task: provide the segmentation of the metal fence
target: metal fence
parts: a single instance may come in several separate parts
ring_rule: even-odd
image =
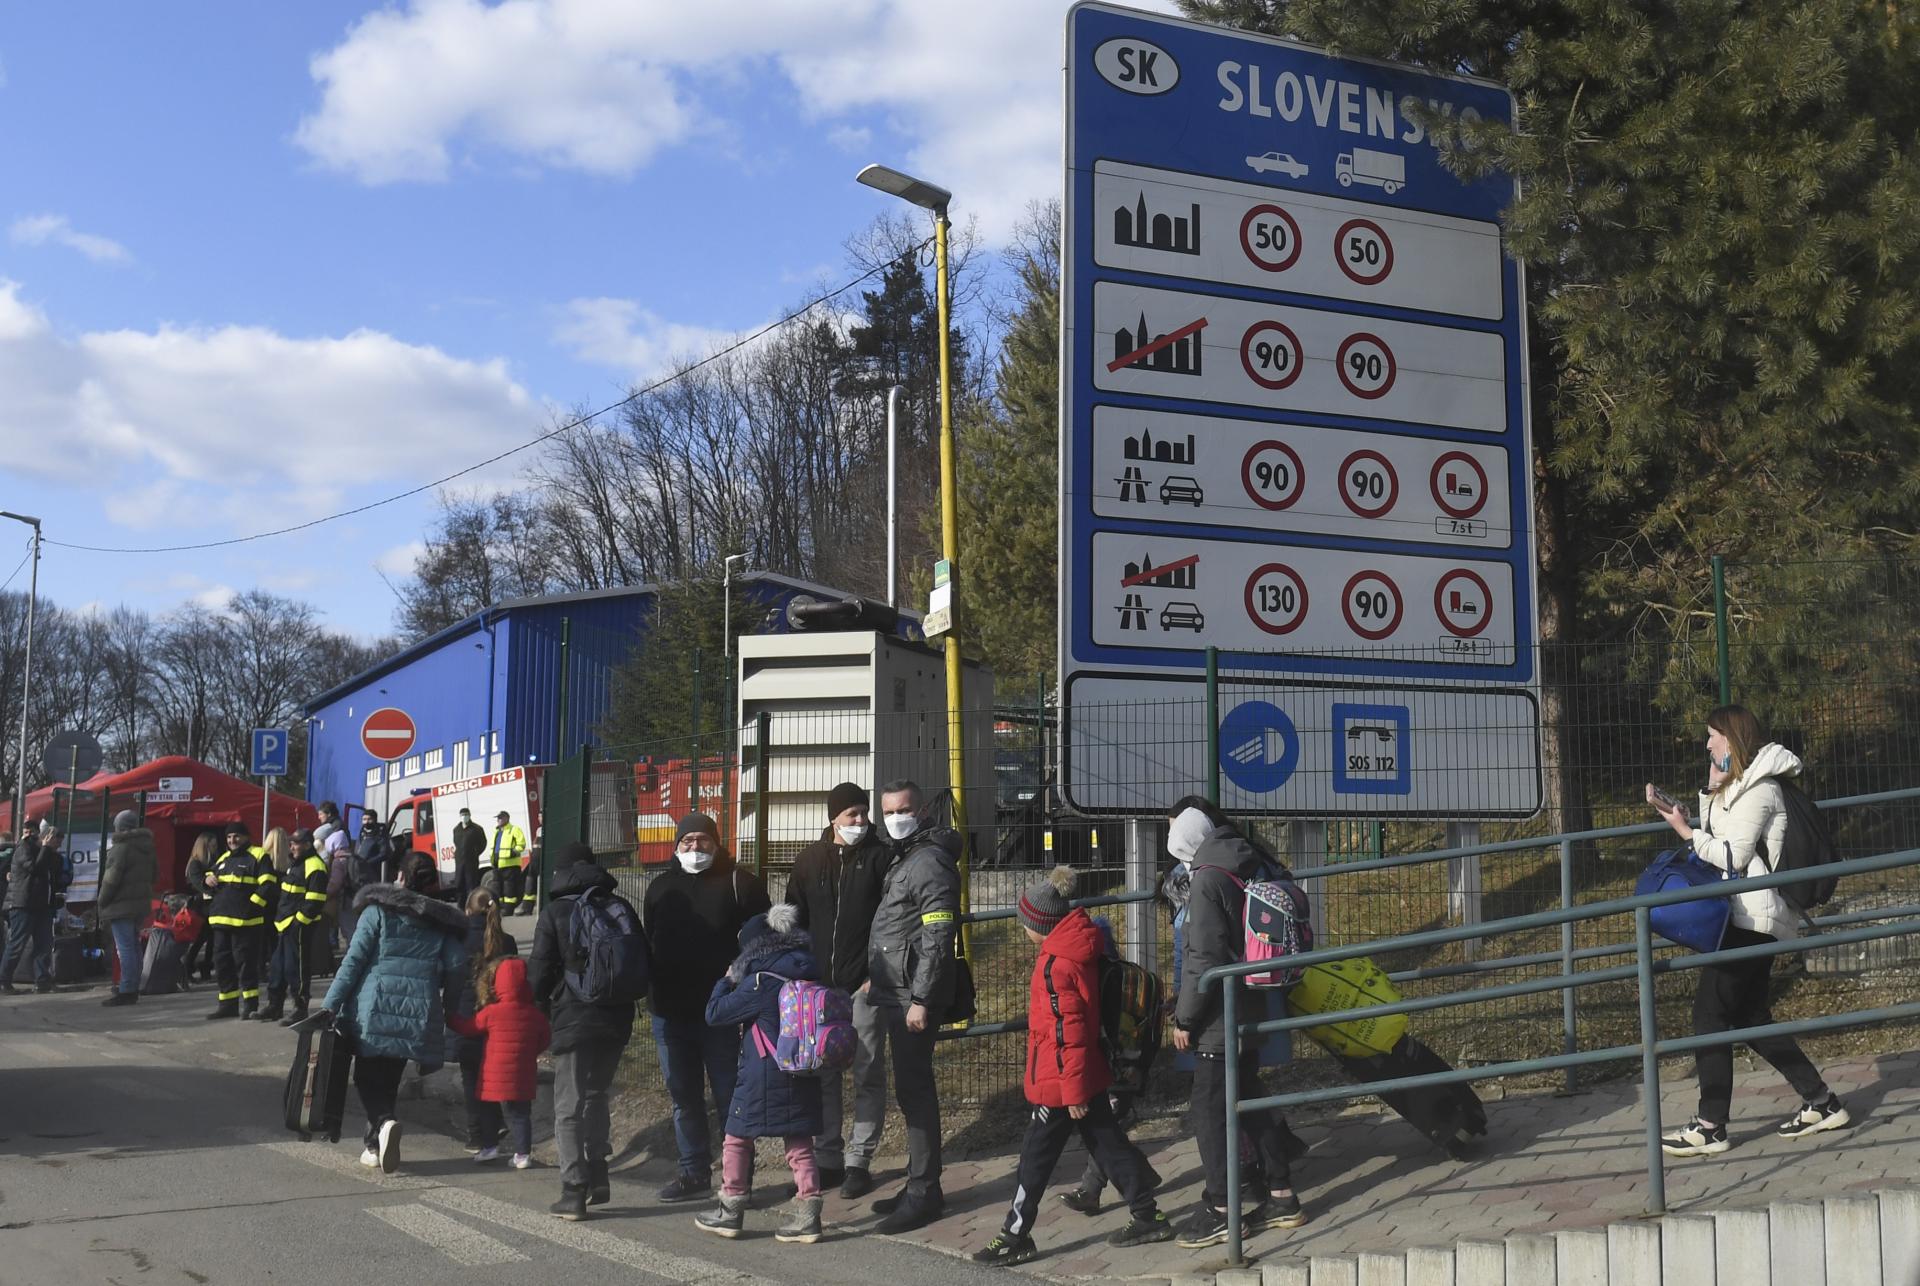
[[[1704,715],[1728,693],[1757,710],[1775,738],[1807,759],[1809,788],[1827,798],[1903,789],[1920,777],[1920,598],[1912,564],[1892,563],[1702,567],[1699,598],[1622,628],[1640,638],[1544,646],[1531,660],[1543,683],[1539,806],[1527,816],[1443,822],[1376,812],[1247,821],[1299,870],[1316,869],[1316,927],[1322,947],[1369,945],[1454,925],[1509,919],[1624,895],[1655,853],[1676,841],[1645,829],[1645,782],[1684,798],[1704,778]],[[1010,912],[1022,889],[1059,861],[1080,871],[1080,894],[1150,893],[1163,869],[1164,809],[1182,794],[1222,795],[1214,738],[1220,713],[1255,691],[1276,701],[1311,688],[1311,679],[1277,679],[1265,656],[1220,653],[1211,692],[1184,702],[1129,700],[1063,711],[1045,680],[1000,676],[994,708],[965,711],[970,910]],[[631,818],[612,828],[634,840],[602,855],[634,896],[670,857],[674,821],[695,807],[718,818],[727,845],[781,897],[793,856],[826,833],[825,795],[842,779],[868,786],[909,774],[937,792],[946,784],[945,711],[857,706],[805,694],[742,726],[592,750],[598,772],[632,779]],[[1423,1016],[1420,1038],[1458,1065],[1562,1053],[1565,1023],[1561,996],[1548,991],[1479,997]],[[1520,730],[1502,724],[1505,706],[1474,704],[1483,688],[1468,680],[1392,690],[1441,734],[1445,813],[1489,813],[1481,766]],[[1902,994],[1913,958],[1905,941],[1809,948],[1779,975],[1783,1014]],[[1072,816],[1062,808],[1058,777],[1063,719],[1129,751],[1123,790],[1143,818]],[[1022,1013],[1032,956],[1010,921],[986,919],[968,929],[983,1028]],[[1412,999],[1452,992],[1480,971],[1478,937],[1466,935],[1376,951]],[[964,1040],[942,1051],[943,1080],[959,1100],[984,1104],[1018,1089],[1019,1039]],[[1835,831],[1843,853],[1852,857],[1920,846],[1920,802],[1897,798],[1849,809]],[[1515,977],[1556,975],[1564,956],[1607,944],[1605,927],[1580,919],[1515,931],[1502,952],[1539,958]],[[1579,999],[1583,1042],[1617,1046],[1638,1028],[1638,999],[1630,981],[1598,985]],[[1920,875],[1903,867],[1846,882],[1836,914],[1920,901]],[[1119,943],[1163,968],[1171,962],[1165,911],[1111,914]],[[1307,1083],[1334,1075],[1304,1043],[1294,1049]],[[1663,1010],[1683,1004],[1684,980],[1660,977],[1656,1002]],[[1544,847],[1521,842],[1564,832],[1577,838]],[[1441,850],[1445,861],[1380,861]]]

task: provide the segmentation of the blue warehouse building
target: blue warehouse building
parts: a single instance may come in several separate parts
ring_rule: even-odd
[[[568,742],[589,741],[610,708],[612,673],[643,644],[653,616],[655,586],[647,585],[506,601],[483,610],[409,647],[306,703],[308,735],[307,796],[387,811],[388,803],[420,789],[513,766],[552,762],[557,758],[559,675],[563,620],[568,631]],[[847,593],[774,573],[748,572],[733,579],[733,622],[736,633],[786,631],[783,608],[793,598],[844,599]],[[405,757],[385,765],[365,752],[359,735],[367,714],[389,705],[407,712],[417,728],[416,742]],[[714,658],[715,682],[722,681],[720,658]]]

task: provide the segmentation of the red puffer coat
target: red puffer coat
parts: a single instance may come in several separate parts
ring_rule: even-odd
[[[494,1000],[471,1018],[456,1015],[448,1018],[447,1025],[463,1036],[485,1039],[477,1097],[484,1102],[532,1102],[536,1096],[538,1055],[550,1045],[551,1029],[547,1018],[534,1006],[525,963],[515,956],[500,960],[493,981]]]
[[[1089,1104],[1112,1084],[1112,1074],[1100,1045],[1099,996],[1097,961],[1103,950],[1099,930],[1083,909],[1074,909],[1051,931],[1040,947],[1030,987],[1029,1048],[1024,1084],[1026,1099],[1035,1106],[1066,1107]]]

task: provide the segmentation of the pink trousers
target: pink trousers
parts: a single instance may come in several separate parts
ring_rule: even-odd
[[[727,1134],[724,1141],[722,1161],[722,1194],[728,1196],[744,1196],[751,1192],[754,1164],[754,1140]],[[821,1194],[812,1138],[806,1135],[785,1136],[786,1159],[795,1179],[798,1197],[805,1198],[817,1196]]]

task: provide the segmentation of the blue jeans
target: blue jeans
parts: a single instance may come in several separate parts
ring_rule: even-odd
[[[724,1120],[735,1090],[741,1038],[737,1027],[713,1027],[700,1020],[670,1019],[655,1015],[652,1020],[654,1040],[672,1102],[672,1113],[681,1173],[709,1182],[713,1158],[705,1088],[709,1083],[721,1116]]]
[[[0,956],[0,980],[11,986],[17,964],[24,953],[29,939],[32,943],[36,984],[51,986],[53,982],[53,922],[51,910],[34,910],[15,908],[7,912],[8,932],[4,954]]]
[[[115,919],[109,923],[119,962],[120,974],[119,991],[123,994],[138,994],[141,988],[143,963],[139,940],[140,921],[136,919]]]

